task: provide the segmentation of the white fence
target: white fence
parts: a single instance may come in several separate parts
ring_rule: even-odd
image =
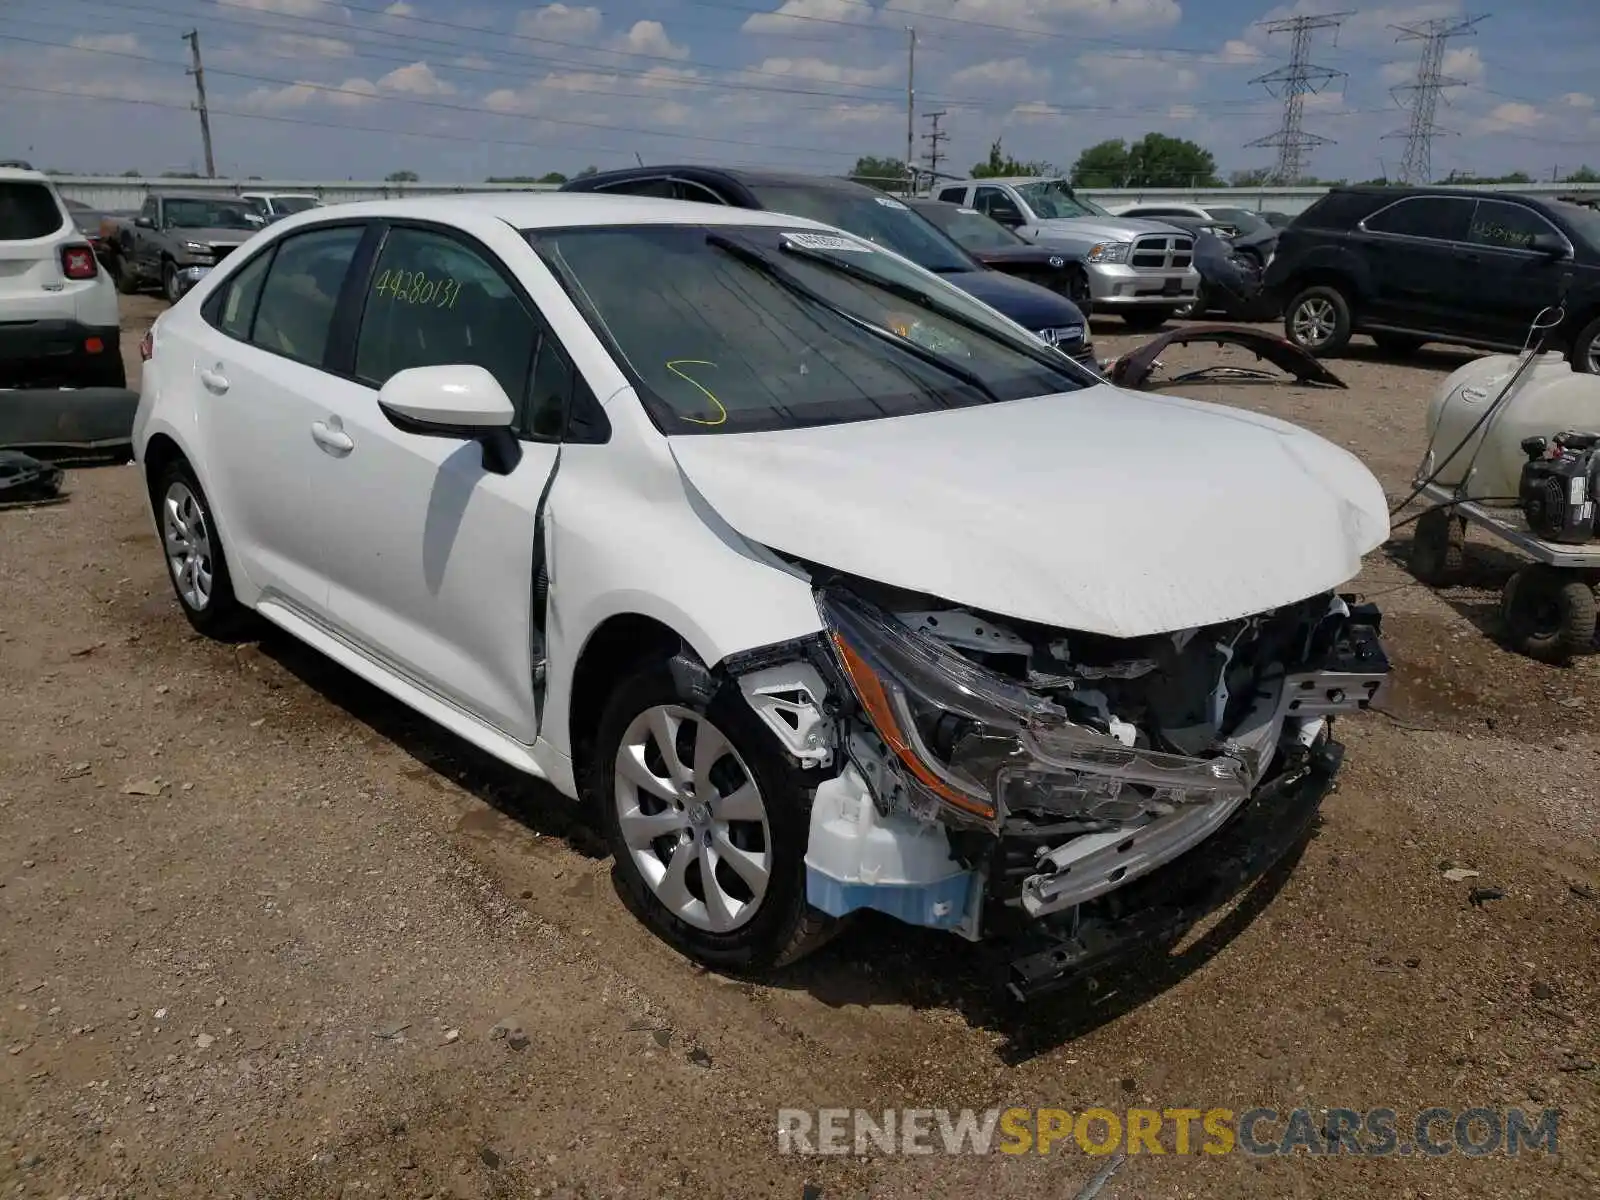
[[[521,192],[554,190],[556,185],[531,183],[475,184],[148,178],[59,176],[54,179],[63,196],[102,211],[125,211],[139,208],[150,189],[235,195],[241,192],[283,192],[315,194],[328,203],[422,195],[435,195],[501,191]],[[1320,187],[1268,188],[1166,189],[1080,189],[1081,194],[1105,206],[1141,202],[1174,202],[1225,205],[1298,214],[1329,189]],[[1600,194],[1600,185],[1555,184],[1497,185],[1479,185],[1471,190],[1512,192],[1544,197],[1575,193]]]

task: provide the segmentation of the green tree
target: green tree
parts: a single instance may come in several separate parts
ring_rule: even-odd
[[[410,170],[397,170],[386,176],[384,181],[394,183],[420,182],[420,176],[417,172]]]
[[[1272,174],[1271,168],[1253,168],[1242,170],[1235,170],[1229,174],[1229,186],[1240,188],[1257,188],[1270,185]]]
[[[1056,168],[1048,162],[1040,160],[1024,161],[1015,159],[1005,152],[1001,139],[997,138],[991,145],[987,159],[973,166],[970,173],[973,178],[987,178],[1027,176],[1052,176],[1056,174]]]
[[[124,178],[139,178],[142,176],[142,172],[138,169],[128,169],[122,173]]]
[[[541,183],[561,185],[568,181],[568,177],[560,172],[548,172],[536,181]]]
[[[884,191],[904,189],[908,177],[906,165],[902,160],[892,157],[860,156],[848,176],[853,180]]]
[[[1453,171],[1444,179],[1436,182],[1447,185],[1462,186],[1466,185],[1495,184],[1525,185],[1534,182],[1526,172],[1518,171],[1498,176],[1487,176],[1473,175]]]
[[[1074,184],[1085,187],[1121,187],[1144,188],[1217,186],[1215,156],[1195,142],[1152,131],[1130,144],[1118,139],[1107,140],[1090,147],[1081,153],[1073,169]]]
[[[1562,182],[1574,184],[1593,184],[1600,183],[1600,173],[1589,166],[1585,165],[1564,178]]]

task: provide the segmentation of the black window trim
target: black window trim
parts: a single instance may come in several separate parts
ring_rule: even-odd
[[[1411,239],[1446,246],[1457,246],[1471,244],[1464,239],[1429,237],[1425,235],[1396,232],[1369,228],[1368,222],[1406,203],[1432,200],[1463,204],[1470,206],[1466,227],[1470,232],[1472,217],[1476,210],[1477,199],[1458,196],[1421,193],[1401,197],[1367,214],[1354,224],[1359,232],[1373,236]]]
[[[531,385],[539,351],[548,337],[566,364],[572,379],[593,399],[591,421],[597,432],[585,437],[569,437],[578,386],[569,393],[562,437],[554,438],[539,437],[524,429],[514,429],[517,440],[542,444],[602,444],[610,441],[610,424],[591,384],[583,375],[574,358],[530,295],[496,252],[467,231],[449,223],[414,217],[375,218],[362,247],[371,249],[367,256],[358,253],[341,291],[330,336],[330,349],[337,335],[345,353],[328,373],[372,391],[375,402],[382,385],[355,373],[355,360],[361,324],[371,292],[371,281],[389,234],[396,229],[421,230],[452,240],[480,257],[507,285],[534,326],[540,339],[528,361],[527,376],[523,382],[524,394]]]
[[[207,325],[230,340],[255,350],[310,369],[336,375],[341,374],[328,366],[340,346],[335,336],[340,332],[340,311],[352,277],[361,260],[363,249],[371,239],[373,222],[370,218],[343,218],[298,227],[234,265],[230,255],[229,268],[221,286],[217,287],[201,307],[201,316]],[[277,251],[284,243],[303,235],[337,228],[362,228],[363,236],[357,245],[337,299],[321,363],[309,363],[254,342],[255,325],[266,284],[270,279]],[[261,292],[257,295],[244,338],[238,338],[221,328],[219,312],[223,298],[236,280],[252,263],[265,256],[272,256]]]

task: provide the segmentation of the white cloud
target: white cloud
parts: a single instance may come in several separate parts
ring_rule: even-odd
[[[548,38],[567,41],[592,39],[599,31],[602,24],[602,14],[599,8],[588,6],[575,7],[560,3],[553,3],[537,9],[525,10],[518,14],[514,26],[515,32],[521,36],[533,38]]]
[[[1478,48],[1474,46],[1449,48],[1441,61],[1441,72],[1444,78],[1470,84],[1482,82],[1485,74],[1485,67]],[[1414,82],[1419,64],[1417,59],[1385,63],[1381,71],[1381,77],[1384,83],[1393,86]]]
[[[136,35],[129,33],[114,34],[78,36],[72,39],[71,45],[77,49],[125,54],[141,53],[141,45]]]
[[[383,11],[385,16],[394,17],[407,17],[415,15],[415,7],[403,0],[395,0],[395,2],[386,7]]]
[[[1049,69],[1034,66],[1020,56],[1008,59],[983,61],[957,70],[949,79],[953,86],[977,88],[1001,88],[1012,92],[1041,89],[1050,82]]]
[[[1529,129],[1544,121],[1544,113],[1535,105],[1513,101],[1499,104],[1474,123],[1475,131],[1483,134],[1502,133]]]
[[[455,87],[447,81],[439,78],[426,62],[420,61],[392,70],[378,80],[379,90],[425,97],[450,95],[455,93]]]
[[[1009,112],[1006,120],[1027,123],[1057,120],[1065,115],[1061,109],[1042,101],[1028,101],[1016,105]]]
[[[1569,92],[1560,97],[1560,101],[1568,107],[1583,109],[1594,109],[1597,103],[1595,96],[1579,92]]]
[[[605,70],[582,70],[553,72],[520,88],[498,88],[485,95],[484,106],[495,112],[510,115],[533,115],[545,112],[572,111],[574,94],[585,97],[585,119],[590,119],[608,105],[637,116],[640,97],[650,96],[649,116],[652,122],[672,124],[685,122],[690,115],[683,104],[661,100],[660,93],[688,90],[701,78],[695,69],[662,65],[651,68],[641,74],[624,76]]]
[[[888,0],[879,13],[885,24],[904,24],[907,16],[946,18],[931,25],[929,31],[947,34],[960,32],[955,22],[966,22],[978,26],[1004,26],[1012,29],[1061,31],[1090,25],[1102,29],[1132,30],[1171,27],[1179,22],[1183,14],[1178,0]]]
[[[750,79],[758,79],[763,75],[784,75],[806,81],[847,85],[876,86],[898,81],[903,77],[904,65],[893,62],[874,67],[850,67],[813,57],[794,59],[784,57],[766,58],[756,70],[759,74],[750,74]]]
[[[1175,104],[1168,107],[1166,114],[1168,119],[1178,121],[1187,121],[1195,119],[1198,115],[1198,110],[1195,106],[1187,104]]]
[[[638,20],[625,34],[620,34],[612,40],[611,48],[619,52],[648,57],[683,59],[688,57],[689,51],[687,47],[671,41],[661,23],[654,20]]]
[[[377,96],[379,89],[373,81],[360,77],[351,77],[336,85],[320,85],[314,82],[304,81],[278,88],[262,86],[255,89],[245,97],[246,106],[272,111],[303,108],[319,102],[342,108],[356,108],[372,102]]]
[[[873,21],[873,11],[857,0],[784,0],[777,8],[771,12],[751,14],[743,23],[741,29],[744,33],[785,35],[804,34],[814,36],[832,29],[840,32],[840,26],[829,23],[864,24]]]
[[[1129,50],[1091,52],[1080,55],[1076,61],[1085,79],[1122,95],[1147,94],[1152,91],[1189,92],[1199,83],[1199,75],[1193,68],[1182,66],[1156,52]]]
[[[1247,41],[1240,39],[1230,39],[1224,43],[1219,58],[1226,64],[1252,64],[1260,61],[1263,56],[1261,49]]]
[[[819,123],[832,126],[867,127],[889,125],[898,129],[905,119],[905,110],[899,106],[877,103],[858,104],[840,103],[828,107],[819,116]]]
[[[333,3],[328,0],[229,0],[228,7],[238,7],[298,17],[312,17],[323,18],[336,13],[342,14],[347,12],[342,5]]]
[[[354,55],[354,47],[348,42],[338,38],[290,33],[275,33],[263,39],[263,45],[270,53],[299,57],[346,58]]]

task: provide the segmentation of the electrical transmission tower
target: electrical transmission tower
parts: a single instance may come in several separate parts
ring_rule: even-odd
[[[930,177],[937,179],[939,165],[944,156],[940,148],[950,135],[940,129],[939,122],[947,113],[942,110],[924,114],[931,124],[930,131],[922,136],[929,145],[926,157],[927,167]]]
[[[1309,60],[1313,32],[1323,29],[1337,29],[1350,11],[1270,21],[1263,24],[1268,33],[1289,32],[1292,36],[1291,58],[1287,65],[1253,79],[1250,83],[1264,85],[1269,93],[1284,98],[1284,111],[1280,127],[1275,133],[1248,143],[1247,147],[1274,147],[1278,149],[1277,161],[1271,173],[1272,182],[1281,185],[1293,185],[1303,177],[1308,150],[1316,146],[1331,143],[1331,139],[1308,133],[1303,128],[1305,95],[1317,93],[1328,83],[1345,77],[1345,72],[1314,64]]]
[[[1443,76],[1442,69],[1447,43],[1452,38],[1476,31],[1474,27],[1484,16],[1463,20],[1437,18],[1413,24],[1390,26],[1398,32],[1397,41],[1423,41],[1423,48],[1415,83],[1390,89],[1398,102],[1402,93],[1411,93],[1411,121],[1407,130],[1384,135],[1388,138],[1405,137],[1406,145],[1399,181],[1406,184],[1425,184],[1431,179],[1431,145],[1433,137],[1452,132],[1438,126],[1434,119],[1438,104],[1445,89],[1464,85],[1465,81]]]

